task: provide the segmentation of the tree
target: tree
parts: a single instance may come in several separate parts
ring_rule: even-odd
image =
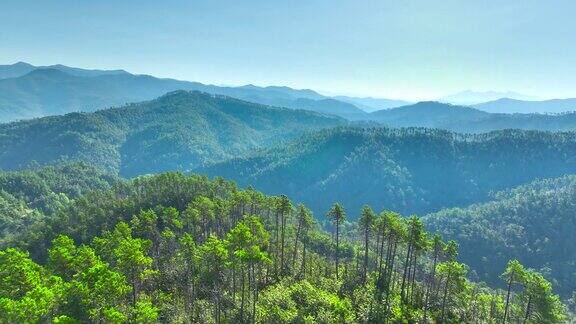
[[[339,203],[335,203],[327,214],[328,219],[330,219],[335,229],[335,237],[336,241],[335,256],[336,279],[338,279],[339,271],[338,272],[339,266],[339,244],[340,232],[339,234],[341,224],[343,223],[346,217],[345,212],[343,208]]]
[[[411,279],[410,274],[412,270],[415,271],[416,262],[416,258],[418,251],[425,248],[426,244],[426,235],[422,221],[416,216],[412,216],[407,220],[408,230],[408,238],[407,236],[408,243],[402,281],[401,286],[401,295],[403,299],[407,299],[405,291],[407,287],[407,282],[409,288]]]
[[[553,293],[551,284],[539,273],[530,270],[526,270],[522,280],[525,287],[523,295],[526,304],[523,321],[525,323],[532,319],[541,323],[556,323],[564,320],[566,311],[564,306],[557,295]]]
[[[311,212],[306,212],[300,215],[302,237],[303,242],[302,263],[299,275],[300,279],[306,277],[306,257],[307,247],[309,243],[310,239],[310,233],[315,223],[313,216]]]
[[[365,205],[362,210],[362,212],[359,221],[359,228],[363,231],[364,245],[363,270],[362,271],[362,282],[365,283],[367,274],[368,266],[368,255],[370,236],[376,217],[375,213],[369,206]]]
[[[140,290],[141,283],[155,273],[151,268],[153,260],[147,253],[151,245],[149,240],[132,237],[132,231],[126,222],[119,222],[116,226],[113,232],[106,233],[103,237],[94,239],[94,243],[100,251],[110,259],[116,267],[117,267],[126,275],[132,286],[132,304],[135,308]]]
[[[69,286],[67,292],[67,298],[69,302],[65,304],[68,314],[81,321],[102,321],[111,320],[111,316],[115,318],[119,316],[123,318],[121,314],[128,312],[124,305],[126,297],[132,289],[123,274],[112,269],[98,257],[93,249],[85,245],[77,247],[71,238],[62,235],[53,240],[52,246],[49,250],[49,267],[53,272],[69,281]]]
[[[50,320],[50,316],[57,307],[59,300],[63,297],[66,286],[60,277],[50,275],[43,267],[31,260],[28,253],[14,248],[0,250],[0,319],[10,322],[16,323],[21,322],[42,322]]]
[[[508,318],[510,302],[511,293],[512,291],[512,287],[514,283],[521,283],[524,279],[526,271],[522,265],[518,260],[511,260],[508,264],[505,271],[502,276],[507,282],[507,292],[505,308],[503,322],[507,322]]]
[[[267,248],[269,235],[257,216],[247,216],[240,222],[228,233],[227,238],[233,261],[239,263],[242,273],[242,277],[240,321],[244,322],[244,276],[245,270],[248,270],[249,286],[252,293],[252,309],[251,322],[255,322],[255,317],[256,305],[258,297],[258,285],[256,273],[256,265],[264,263],[271,262],[265,250]]]
[[[461,263],[454,261],[448,261],[438,264],[437,271],[441,276],[445,278],[444,283],[444,287],[442,301],[442,310],[441,315],[440,322],[444,322],[446,319],[446,310],[449,303],[449,296],[453,296],[465,288],[466,280],[465,275],[466,277],[467,270],[465,265]]]
[[[200,256],[202,271],[202,277],[201,281],[206,284],[208,294],[212,296],[214,306],[214,319],[217,324],[221,323],[221,304],[223,292],[224,276],[224,272],[227,267],[229,267],[229,256],[227,242],[219,239],[213,235],[210,235],[204,244],[200,248]]]
[[[281,195],[277,203],[277,210],[280,220],[281,235],[280,240],[280,271],[283,275],[286,271],[285,264],[285,239],[286,221],[293,207],[290,201],[286,195]]]
[[[295,265],[298,252],[298,244],[302,239],[302,232],[309,229],[309,223],[312,217],[311,211],[302,204],[298,204],[296,215],[297,219],[297,225],[292,262],[292,269],[295,269]]]
[[[442,251],[445,247],[441,237],[439,234],[435,234],[432,239],[430,243],[432,247],[433,259],[431,274],[426,291],[426,294],[424,306],[424,320],[426,323],[428,308],[429,310],[430,297],[435,289],[436,287],[436,273],[438,260]]]

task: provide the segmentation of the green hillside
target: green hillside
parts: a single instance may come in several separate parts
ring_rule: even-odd
[[[246,158],[238,158],[198,170],[206,174],[223,176],[234,180],[244,187],[250,185],[269,194],[286,194],[298,201],[303,201],[319,214],[325,212],[333,200],[341,201],[347,209],[359,210],[363,203],[368,203],[378,209],[387,208],[406,213],[424,214],[448,207],[465,206],[488,199],[491,192],[513,187],[536,179],[554,177],[576,172],[576,134],[508,130],[475,135],[463,135],[440,130],[411,128],[401,129],[376,128],[372,129],[350,128],[336,128],[304,136],[290,143],[259,152]]]
[[[119,172],[125,177],[168,170],[190,170],[201,165],[241,155],[256,148],[292,138],[305,132],[346,123],[343,119],[321,115],[308,111],[277,108],[250,103],[227,97],[210,95],[205,93],[177,91],[151,101],[92,113],[77,113],[0,125],[0,168],[7,170],[24,168],[32,163],[49,164],[64,160],[81,160]]]
[[[576,176],[572,175],[566,177],[536,181],[513,189],[497,193],[492,201],[463,208],[447,209],[423,218],[429,230],[442,233],[447,238],[456,240],[463,250],[459,257],[474,269],[478,278],[495,283],[499,273],[496,269],[505,265],[509,258],[516,258],[526,265],[540,270],[548,275],[560,293],[567,297],[576,289],[576,242],[573,237],[576,230]]]
[[[66,163],[61,165],[11,172],[0,172],[0,244],[16,235],[21,235],[27,231],[29,227],[43,220],[46,215],[50,216],[63,207],[67,205],[74,199],[94,190],[103,190],[119,183],[120,179],[97,168],[81,163]]]
[[[202,176],[165,173],[118,184],[110,189],[92,192],[68,203],[50,217],[23,232],[0,251],[0,320],[10,322],[124,322],[145,323],[168,322],[219,323],[362,323],[401,322],[497,322],[504,319],[529,323],[560,322],[567,318],[566,308],[541,274],[512,261],[501,270],[504,280],[515,284],[509,292],[495,290],[467,279],[468,267],[457,261],[458,247],[453,241],[445,242],[425,231],[421,220],[416,217],[404,218],[391,211],[373,212],[369,206],[363,207],[361,220],[351,226],[346,221],[346,212],[337,202],[327,215],[333,230],[331,235],[317,227],[309,210],[303,205],[294,206],[286,196],[267,196],[255,190],[239,190],[233,183],[218,179],[211,181]]]

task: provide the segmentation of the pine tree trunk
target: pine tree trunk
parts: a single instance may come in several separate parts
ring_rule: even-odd
[[[240,321],[243,322],[244,322],[244,316],[245,296],[245,273],[244,268],[242,268],[241,275],[241,300],[240,317]]]
[[[438,256],[438,252],[439,251],[435,250],[433,263],[433,267],[431,276],[430,281],[428,284],[428,288],[426,294],[424,308],[424,322],[427,323],[427,314],[429,307],[430,298],[430,294],[434,291],[435,283],[435,277],[437,264]]]
[[[510,275],[509,283],[508,281],[507,295],[503,323],[505,323],[507,322],[509,307],[509,303],[510,299],[511,291],[513,280],[514,275],[512,272]]]
[[[276,216],[275,241],[275,245],[276,247],[274,255],[275,255],[274,266],[274,274],[276,278],[277,280],[278,278],[278,264],[279,260],[278,256],[280,249],[279,245],[280,243],[280,239],[279,235],[280,225],[279,214],[280,213],[276,212]]]
[[[523,322],[525,324],[526,324],[529,317],[530,316],[531,306],[532,295],[529,295],[529,297],[526,309],[525,316]]]
[[[418,251],[413,252],[412,271],[411,283],[410,292],[410,298],[413,304],[414,302],[415,304],[414,298],[415,282],[417,267],[417,263]]]
[[[302,260],[301,273],[303,278],[306,278],[306,246],[307,248],[306,242],[303,242],[303,253]]]
[[[298,243],[300,235],[301,227],[302,222],[299,219],[296,234],[294,246],[294,251],[292,261],[292,271],[295,272],[295,266],[298,248]]]
[[[446,307],[447,299],[448,288],[450,283],[450,276],[448,275],[446,279],[446,280],[443,297],[442,310],[441,321],[439,322],[444,322],[445,316],[445,311]]]
[[[382,261],[381,255],[382,255],[381,251],[380,250],[380,242],[381,236],[379,232],[380,231],[376,231],[377,235],[375,236],[377,237],[375,246],[377,259],[376,262],[377,263],[376,265],[379,270],[381,269],[380,264]],[[384,235],[382,235],[382,240],[384,239]]]
[[[362,283],[364,283],[366,282],[367,272],[368,262],[369,234],[369,226],[366,226],[365,233],[365,245],[363,265],[362,279]]]
[[[280,270],[282,275],[286,274],[285,273],[285,260],[284,256],[285,246],[285,221],[286,217],[282,211],[281,216],[281,259]]]
[[[403,274],[401,286],[401,297],[404,302],[405,300],[405,287],[407,275],[407,273],[410,267],[411,256],[412,248],[412,244],[408,244],[408,247],[405,260]]]
[[[252,300],[252,304],[251,323],[253,324],[255,323],[256,311],[257,295],[258,285],[257,278],[255,274],[254,264],[252,263],[250,264],[251,280],[252,288],[251,288],[253,295]]]
[[[336,221],[336,249],[335,253],[336,257],[336,264],[335,262],[336,270],[336,279],[338,280],[339,259],[339,223],[340,222]]]

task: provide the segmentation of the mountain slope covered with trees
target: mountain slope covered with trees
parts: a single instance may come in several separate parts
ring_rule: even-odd
[[[407,214],[424,214],[448,207],[463,206],[487,200],[489,193],[520,185],[536,179],[555,177],[576,172],[576,134],[509,130],[473,135],[463,135],[441,130],[409,128],[401,129],[374,128],[370,129],[340,127],[304,136],[290,143],[262,151],[248,157],[235,159],[207,167],[198,171],[214,176],[219,175],[235,180],[242,186],[251,186],[270,194],[286,194],[309,205],[315,212],[322,212],[328,208],[332,200],[340,200],[347,209],[358,210],[365,202],[377,208],[388,208]]]
[[[228,97],[210,95],[205,93],[177,91],[151,101],[92,113],[74,113],[66,115],[0,125],[0,168],[6,170],[23,168],[34,162],[41,164],[49,164],[64,160],[80,160],[118,172],[124,176],[131,176],[168,170],[190,170],[205,163],[214,162],[241,155],[256,148],[292,138],[305,132],[347,123],[343,119],[301,110],[277,108],[250,103]]]
[[[51,215],[74,199],[94,190],[103,190],[119,183],[120,179],[104,171],[86,164],[76,163],[65,163],[59,165],[14,172],[0,172],[0,243],[24,232],[32,225],[39,222],[45,217]]]
[[[504,266],[510,257],[516,258],[526,265],[544,272],[553,282],[558,291],[568,298],[576,288],[576,242],[573,238],[576,228],[574,212],[576,208],[576,176],[571,175],[559,178],[540,180],[509,190],[496,193],[492,201],[463,208],[448,209],[424,217],[424,221],[429,230],[442,233],[447,238],[456,240],[462,248],[461,259],[473,268],[480,279],[494,282],[499,274],[497,268]]]
[[[253,189],[239,190],[233,183],[218,179],[211,181],[201,176],[168,173],[124,182],[106,190],[94,191],[72,201],[42,221],[43,225],[29,229],[0,250],[0,271],[5,279],[0,282],[0,318],[10,322],[108,322],[293,323],[310,322],[327,323],[412,322],[432,320],[438,322],[559,322],[566,318],[566,309],[543,276],[513,260],[502,271],[505,282],[512,289],[496,291],[467,279],[468,267],[457,261],[458,245],[426,232],[421,220],[416,217],[404,218],[390,210],[376,213],[366,205],[361,211],[362,216],[354,227],[346,226],[346,211],[336,202],[325,216],[331,224],[332,235],[320,230],[314,222],[311,212],[303,205],[294,206],[286,196],[267,196]]]

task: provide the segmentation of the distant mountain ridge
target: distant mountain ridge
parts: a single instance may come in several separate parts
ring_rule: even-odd
[[[380,98],[366,97],[359,97],[339,96],[335,96],[334,99],[335,99],[353,104],[367,112],[373,112],[378,110],[394,108],[411,104],[411,102],[400,100]]]
[[[552,115],[548,114],[516,114],[490,113],[471,107],[454,105],[436,102],[422,102],[411,105],[369,113],[369,119],[390,127],[423,127],[444,129],[462,133],[479,133],[507,129],[541,130],[550,131],[567,131],[576,130],[576,113],[568,113]]]
[[[377,98],[359,98],[343,96],[329,97],[309,89],[294,89],[283,86],[260,87],[253,85],[230,87],[210,85],[194,82],[158,78],[147,75],[135,75],[122,70],[90,70],[58,65],[39,67],[21,62],[11,65],[0,65],[0,123],[79,111],[91,111],[154,99],[166,93],[178,90],[197,91],[228,96],[251,102],[273,106],[314,111],[327,115],[335,115],[353,121],[365,121],[378,122],[391,127],[425,127],[440,128],[460,132],[481,132],[509,128],[552,130],[574,130],[573,117],[553,117],[542,115],[510,115],[509,112],[562,112],[575,110],[576,99],[552,100],[539,102],[504,99],[468,107],[436,102],[422,102],[413,104],[402,101]],[[498,96],[503,93],[487,92],[480,95]],[[472,95],[478,94],[474,92],[463,92]]]
[[[572,112],[576,111],[576,98],[546,100],[540,101],[533,101],[519,100],[508,98],[502,98],[497,100],[474,105],[473,107],[480,110],[492,113],[557,113]]]
[[[127,74],[128,72],[121,70],[107,70],[89,69],[85,69],[70,67],[60,64],[45,66],[35,66],[28,63],[22,62],[18,62],[11,65],[0,65],[0,79],[12,78],[19,77],[23,76],[35,70],[40,69],[52,69],[61,71],[72,75],[88,77],[93,76],[117,74]]]
[[[43,67],[37,67],[21,62],[11,65],[0,66],[0,122],[6,122],[78,111],[89,111],[136,102],[153,99],[171,91],[182,90],[197,91],[228,96],[256,103],[296,109],[304,109],[339,116],[353,120],[363,118],[368,114],[352,104],[327,97],[308,89],[301,90],[278,86],[262,87],[250,85],[235,87],[224,87],[171,79],[162,79],[147,75],[134,75],[122,70],[88,70],[58,65]]]
[[[534,100],[535,98],[530,96],[510,91],[505,92],[491,91],[478,91],[466,90],[450,95],[438,99],[438,101],[448,103],[459,105],[473,105],[486,102],[491,101],[497,100],[503,98],[512,98],[520,100]]]

